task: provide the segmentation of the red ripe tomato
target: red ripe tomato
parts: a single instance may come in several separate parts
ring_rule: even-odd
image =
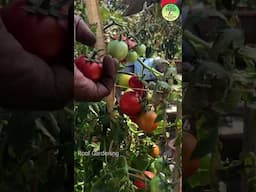
[[[128,39],[127,42],[129,49],[134,49],[136,47],[137,43],[132,39]]]
[[[49,63],[54,63],[59,61],[63,56],[67,55],[69,34],[68,33],[68,21],[67,17],[62,18],[46,15],[35,13],[31,13],[24,9],[27,5],[27,0],[14,0],[2,9],[2,18],[5,25],[7,29],[19,42],[23,47],[27,51],[36,55],[43,59]],[[65,5],[59,10],[62,14],[67,15],[69,5]]]
[[[139,189],[146,189],[147,187],[145,183],[143,181],[139,180],[136,180],[132,183]]]
[[[85,76],[94,81],[98,81],[101,77],[102,73],[102,69],[103,67],[101,63],[94,62],[92,61],[88,61],[85,56],[81,56],[75,59],[75,63],[77,67]]]
[[[120,97],[119,105],[120,103],[120,108],[121,112],[129,116],[135,116],[141,113],[143,107],[142,106],[140,102],[140,99],[137,93],[136,95],[136,92],[130,91],[125,93]]]
[[[176,4],[177,2],[177,0],[162,0],[161,3],[161,7],[163,7],[167,4]]]
[[[135,88],[134,91],[140,95],[142,97],[144,97],[146,95],[146,91],[144,90],[143,89],[145,89],[145,87],[142,81],[136,76],[132,76],[129,80],[129,81],[128,83],[130,88]],[[142,89],[142,90],[136,90],[136,88],[138,89]]]

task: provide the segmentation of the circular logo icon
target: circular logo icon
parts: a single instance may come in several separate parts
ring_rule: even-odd
[[[179,15],[180,15],[180,11],[178,6],[174,4],[168,4],[164,6],[162,10],[162,14],[163,18],[167,20],[168,21],[176,21],[174,20],[178,19]]]

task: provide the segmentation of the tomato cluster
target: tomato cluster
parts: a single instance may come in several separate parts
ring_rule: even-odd
[[[140,129],[147,133],[150,133],[155,130],[158,126],[158,122],[155,122],[157,118],[157,114],[153,111],[144,111],[144,107],[142,103],[144,102],[142,102],[146,95],[145,86],[141,80],[136,76],[134,75],[123,74],[119,75],[119,83],[122,83],[122,87],[128,85],[128,87],[134,90],[130,90],[121,95],[119,102],[121,112],[129,116],[133,122],[134,122],[138,125]]]
[[[107,53],[109,54],[113,57],[124,63],[128,62],[129,63],[135,62],[138,58],[144,56],[146,52],[146,46],[143,44],[138,44],[134,39],[124,36],[120,35],[120,36],[117,35],[113,37],[114,40],[110,42],[107,46]]]

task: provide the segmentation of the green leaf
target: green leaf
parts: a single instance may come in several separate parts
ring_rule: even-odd
[[[243,47],[242,47],[238,50],[238,54],[239,54],[243,57],[245,57],[249,59],[251,59],[255,61],[256,61],[256,48],[247,46]]]

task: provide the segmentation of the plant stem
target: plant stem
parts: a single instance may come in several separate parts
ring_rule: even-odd
[[[143,174],[143,172],[139,170],[135,169],[131,167],[129,167],[128,170],[134,172],[138,173]]]
[[[209,49],[211,48],[211,44],[209,43],[208,43],[200,38],[194,35],[194,34],[187,30],[184,30],[183,33],[183,37],[192,41],[200,44],[206,48]]]
[[[150,90],[149,89],[137,88],[133,88],[125,86],[120,85],[116,84],[118,85],[115,85],[115,87],[120,88],[132,89],[136,91],[142,91],[149,92]],[[158,93],[163,93],[163,91],[155,91]]]
[[[156,77],[163,76],[163,74],[155,69],[148,66],[142,61],[139,59],[138,58],[138,62],[145,68],[154,74]]]

